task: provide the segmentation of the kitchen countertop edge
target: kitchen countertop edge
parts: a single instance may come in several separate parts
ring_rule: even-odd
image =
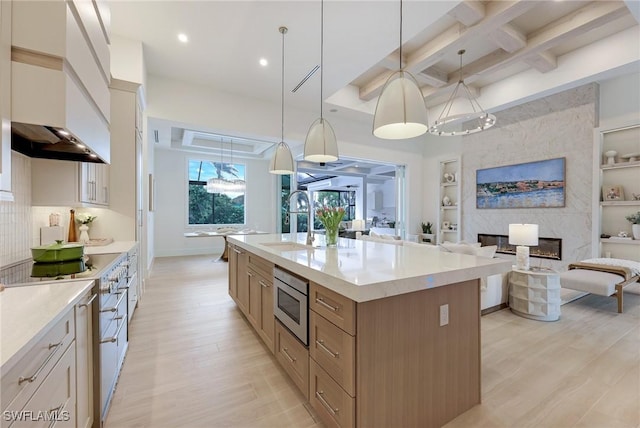
[[[464,265],[463,267],[443,267],[436,271],[426,270],[409,275],[404,275],[386,272],[391,278],[377,280],[366,284],[358,284],[304,264],[283,256],[283,252],[291,255],[292,251],[281,251],[261,245],[260,242],[271,242],[275,241],[304,243],[306,234],[278,234],[228,237],[229,242],[255,254],[281,267],[340,294],[356,302],[364,302],[423,290],[511,271],[512,261],[495,258],[487,258],[436,251],[426,251],[419,253],[419,257],[430,258],[436,263],[443,259],[445,263]],[[369,252],[375,251],[381,245],[389,246],[384,250],[394,248],[397,256],[402,257],[403,251],[416,255],[415,251],[421,251],[421,249],[407,247],[403,250],[399,250],[402,246],[361,241],[357,241],[355,252],[364,245]],[[313,249],[325,252],[326,248],[317,247]]]
[[[17,362],[21,360],[31,347],[44,336],[51,327],[60,320],[67,311],[80,301],[82,297],[94,284],[94,280],[80,280],[58,282],[54,284],[41,284],[24,287],[9,287],[0,293],[0,307],[6,306],[2,309],[1,331],[0,373],[5,374],[14,367]],[[36,288],[44,291],[44,287],[48,288],[44,294],[27,305],[19,305],[25,301],[23,295]],[[5,329],[11,325],[12,333],[7,335]],[[9,311],[6,307],[19,308]],[[43,315],[36,318],[34,314]],[[55,300],[52,296],[56,296]]]

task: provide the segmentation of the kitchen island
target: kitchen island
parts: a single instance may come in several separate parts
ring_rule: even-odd
[[[371,427],[379,426],[428,427],[441,426],[480,402],[480,278],[509,271],[511,261],[436,251],[426,246],[400,246],[374,242],[340,239],[337,249],[323,247],[323,237],[316,236],[316,246],[306,246],[304,233],[229,237],[229,242],[240,256],[246,252],[249,261],[230,264],[230,293],[255,328],[260,325],[261,338],[268,329],[263,310],[261,324],[254,321],[251,310],[253,300],[251,282],[255,275],[251,270],[251,265],[277,266],[309,281],[309,351],[276,320],[272,351],[327,425]],[[271,280],[263,267],[261,280],[263,296]],[[249,279],[242,280],[243,270],[249,270]],[[242,297],[248,293],[245,305]],[[246,285],[247,292],[240,289]]]

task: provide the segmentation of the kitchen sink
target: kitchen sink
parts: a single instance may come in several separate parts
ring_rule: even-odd
[[[261,245],[272,248],[276,250],[283,251],[300,251],[311,250],[315,247],[295,242],[279,241],[277,242],[273,242],[261,243]]]

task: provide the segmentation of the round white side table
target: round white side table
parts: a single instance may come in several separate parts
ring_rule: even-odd
[[[560,305],[561,307],[561,289],[559,273],[554,271],[520,270],[513,268],[509,275],[509,305],[513,313],[526,318],[543,321],[555,321],[559,319],[561,314]]]

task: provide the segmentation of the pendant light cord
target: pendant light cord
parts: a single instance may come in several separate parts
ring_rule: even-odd
[[[320,78],[320,119],[322,123],[323,117],[323,72],[324,68],[323,63],[323,56],[324,38],[323,34],[324,26],[324,2],[325,1],[321,0],[321,62],[320,66],[321,71]]]
[[[285,34],[287,31],[287,27],[280,27],[280,31],[282,35],[282,62],[281,85],[281,141],[284,142],[284,95],[285,73]]]
[[[400,0],[400,37],[399,50],[399,54],[400,70],[402,70],[402,40],[403,20],[403,5],[402,0]]]

